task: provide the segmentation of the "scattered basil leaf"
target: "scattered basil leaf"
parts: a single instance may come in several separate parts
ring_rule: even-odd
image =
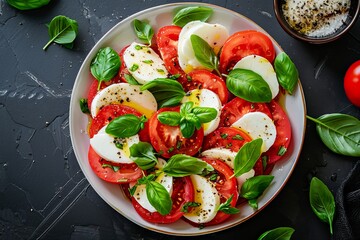
[[[299,76],[298,70],[297,69],[295,65],[290,58],[285,52],[280,52],[276,57],[274,62],[274,66],[277,77],[278,80],[280,85],[290,94],[292,94],[298,82]]]
[[[204,22],[212,15],[213,11],[212,9],[208,7],[198,6],[192,6],[190,7],[186,7],[179,10],[175,15],[173,19],[173,24],[182,27],[186,25],[188,23],[192,21],[202,21]]]
[[[246,199],[249,200],[249,204],[255,209],[257,209],[257,198],[263,194],[263,193],[270,184],[274,178],[274,176],[268,175],[259,175],[248,179],[245,181],[241,188],[240,195]]]
[[[154,31],[152,27],[147,23],[146,22],[135,19],[133,22],[134,29],[136,34],[139,39],[150,45],[151,45],[152,38],[154,34]]]
[[[190,122],[185,119],[182,119],[180,122],[180,130],[183,136],[183,137],[188,138],[189,138],[194,134],[195,130],[195,126],[194,124]]]
[[[193,207],[197,207],[201,205],[201,203],[193,202],[187,202],[184,204],[183,205],[181,209],[181,213],[182,212],[186,213],[189,212],[189,208]]]
[[[311,181],[310,186],[309,198],[311,207],[313,211],[320,220],[324,222],[329,224],[330,228],[330,233],[333,234],[333,230],[332,226],[335,210],[335,202],[334,198],[332,194],[326,185],[319,179],[315,177],[313,177]]]
[[[84,98],[81,98],[79,102],[81,111],[86,114],[89,114],[90,112],[89,108],[88,107],[88,100]]]
[[[199,119],[200,123],[204,123],[209,122],[216,118],[217,114],[217,112],[214,108],[206,107],[195,107],[192,109],[192,113],[194,113],[198,119]]]
[[[109,168],[113,170],[115,172],[119,171],[120,167],[119,166],[115,166],[110,164],[102,164],[102,168]]]
[[[78,25],[76,21],[72,19],[62,15],[60,15],[53,18],[48,26],[48,32],[50,39],[47,44],[43,47],[43,50],[47,50],[45,49],[53,42],[63,45],[67,44],[71,44],[75,39],[78,32]],[[68,47],[72,45],[67,45],[67,47]]]
[[[240,210],[236,208],[231,206],[232,198],[233,200],[233,195],[231,195],[226,201],[226,202],[220,204],[218,208],[218,211],[221,211],[227,214],[236,214],[240,212]]]
[[[190,176],[188,175],[197,174],[201,175],[205,172],[209,172],[214,170],[214,168],[210,165],[203,161],[197,158],[182,154],[177,154],[172,156],[164,167],[163,170],[168,176],[179,177]]]
[[[116,118],[109,123],[105,130],[105,132],[116,137],[123,138],[134,136],[136,134],[144,127],[144,124],[147,120],[145,116],[138,117],[132,114],[126,114]]]
[[[92,74],[99,82],[98,87],[99,91],[100,87],[102,81],[108,81],[112,79],[118,72],[120,68],[121,62],[120,58],[116,51],[109,47],[105,47],[105,48],[100,49],[95,57],[92,61],[90,65],[90,69]]]
[[[178,126],[180,124],[180,120],[181,118],[180,113],[176,112],[169,111],[166,111],[159,113],[157,119],[162,123],[171,126]]]
[[[352,116],[345,114],[335,113],[323,115],[316,119],[309,116],[306,118],[315,122],[317,126],[317,132],[324,144],[331,150],[336,153],[348,156],[360,157],[360,121],[356,118]]]
[[[34,9],[39,8],[46,5],[51,1],[49,0],[7,0],[8,4],[15,8],[19,9],[20,10],[30,10]]]
[[[132,75],[128,74],[124,74],[124,79],[125,77],[126,82],[132,85],[140,85],[138,82]]]
[[[290,240],[292,235],[293,234],[295,230],[293,228],[287,227],[279,227],[265,232],[256,240]]]
[[[172,200],[169,193],[165,188],[164,186],[159,183],[155,181],[149,181],[146,185],[146,191],[147,197],[151,205],[162,215],[164,215],[169,214],[172,208]]]
[[[154,150],[151,144],[147,142],[141,142],[133,144],[130,148],[129,147],[131,157],[134,161],[141,169],[146,170],[153,168],[157,163],[158,162],[157,158],[154,153]]]
[[[234,175],[237,177],[251,170],[261,155],[261,149],[263,142],[262,138],[258,138],[244,144],[240,149],[236,155],[234,161]]]
[[[226,83],[227,87],[231,93],[250,102],[270,102],[272,98],[272,94],[269,86],[267,82],[258,74],[253,71],[245,69],[233,69],[227,77]]]
[[[279,150],[277,154],[278,156],[282,156],[287,152],[287,148],[286,147],[282,145],[279,149]]]

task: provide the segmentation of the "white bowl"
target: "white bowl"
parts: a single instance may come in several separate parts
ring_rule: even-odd
[[[225,222],[221,224],[200,229],[189,224],[182,220],[176,222],[171,224],[153,224],[145,221],[138,215],[127,198],[118,185],[108,183],[97,177],[89,165],[87,156],[89,145],[89,137],[87,133],[88,121],[88,116],[82,113],[79,106],[79,99],[87,97],[87,93],[90,85],[90,64],[99,49],[106,46],[111,46],[114,50],[119,51],[124,47],[137,39],[132,27],[131,22],[135,19],[148,20],[156,32],[160,27],[172,24],[174,9],[179,7],[191,5],[199,5],[211,7],[214,12],[209,22],[222,24],[228,28],[231,33],[242,30],[254,29],[263,32],[267,33],[255,23],[249,19],[237,13],[224,8],[213,5],[201,3],[176,3],[154,7],[137,13],[125,19],[119,23],[103,36],[90,52],[84,61],[79,71],[75,81],[71,97],[69,121],[71,139],[75,155],[84,174],[91,185],[95,190],[108,204],[125,217],[131,221],[147,229],[165,234],[185,236],[190,236],[207,234],[223,230],[234,226],[247,220],[255,215],[271,202],[284,186],[293,171],[300,154],[304,138],[305,128],[305,115],[306,113],[304,96],[300,81],[293,95],[287,95],[282,99],[281,103],[286,110],[292,125],[292,140],[284,160],[281,161],[276,164],[271,174],[275,176],[273,183],[259,199],[259,208],[256,212],[246,204],[241,206],[241,213],[233,216]],[[277,53],[283,51],[277,43],[271,37]]]

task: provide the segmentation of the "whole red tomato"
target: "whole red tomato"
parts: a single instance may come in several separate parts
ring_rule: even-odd
[[[353,104],[358,107],[360,107],[360,60],[358,60],[351,65],[346,72],[344,79],[344,87],[346,95],[352,104]]]

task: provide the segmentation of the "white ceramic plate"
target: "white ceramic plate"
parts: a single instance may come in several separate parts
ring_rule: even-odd
[[[98,178],[92,170],[88,162],[87,154],[89,146],[89,137],[87,134],[88,120],[88,116],[82,113],[79,106],[79,99],[87,97],[87,93],[90,85],[90,64],[99,49],[108,45],[119,52],[124,46],[129,44],[137,39],[132,27],[131,22],[135,19],[148,20],[156,32],[160,27],[172,24],[173,13],[175,8],[191,5],[203,5],[211,7],[215,12],[207,22],[215,23],[219,23],[227,27],[231,33],[242,30],[254,29],[259,31],[266,32],[249,19],[237,13],[218,6],[200,3],[180,3],[159,6],[142,11],[127,18],[119,23],[103,36],[90,52],[83,63],[78,74],[73,88],[70,105],[70,113],[69,117],[70,133],[74,151],[80,166],[87,179],[95,190],[108,204],[125,217],[131,221],[147,229],[162,233],[174,235],[189,236],[199,235],[211,233],[223,230],[244,222],[260,211],[271,202],[284,186],[293,171],[301,150],[303,142],[305,129],[305,104],[303,92],[299,82],[294,95],[287,95],[282,101],[290,119],[292,127],[292,140],[284,161],[278,162],[272,172],[275,177],[273,182],[263,195],[259,200],[259,210],[255,211],[246,204],[241,207],[241,213],[233,216],[225,222],[219,225],[211,226],[201,229],[192,226],[181,220],[172,224],[152,224],[145,221],[138,215],[118,185],[110,184]],[[279,45],[272,39],[277,53],[282,51]]]

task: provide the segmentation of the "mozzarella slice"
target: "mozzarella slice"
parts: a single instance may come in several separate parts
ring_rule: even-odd
[[[151,205],[147,197],[146,190],[146,184],[142,184],[138,186],[137,187],[133,196],[134,196],[135,199],[142,207],[146,209],[150,212],[157,212],[155,208]],[[165,187],[165,189],[169,192],[170,196],[171,196],[173,189],[173,177],[166,175],[163,171],[156,179],[155,181],[158,182]],[[155,167],[155,169],[161,169],[166,164],[165,160],[161,159],[158,159],[158,163]]]
[[[279,91],[279,86],[275,71],[272,65],[266,58],[256,55],[250,55],[243,58],[235,64],[234,69],[236,68],[245,69],[251,70],[260,75],[268,84],[270,88],[272,94],[272,98],[276,97]]]
[[[220,50],[226,40],[229,36],[228,30],[222,25],[218,24],[211,24],[199,21],[192,21],[185,25],[181,31],[179,36],[178,47],[178,57],[179,63],[184,72],[188,73],[195,69],[207,69],[196,59],[195,54],[193,50],[192,44],[190,39],[191,35],[196,35],[200,37],[207,42],[214,51],[216,55]]]
[[[219,126],[221,109],[222,105],[220,100],[217,94],[210,90],[206,89],[196,89],[188,92],[187,95],[182,99],[182,103],[190,101],[194,102],[194,106],[205,107],[209,107],[213,108],[217,111],[217,115],[215,119],[207,123],[203,123],[204,134],[205,136],[212,132]]]
[[[276,128],[271,118],[270,118],[265,114],[261,112],[251,112],[246,114],[232,124],[232,128],[233,127],[239,128],[249,134],[252,139],[261,138],[263,139],[262,152],[265,152],[272,146],[275,141],[277,132],[276,133]]]
[[[194,202],[199,203],[200,206],[192,208],[190,212],[184,213],[184,217],[193,222],[198,223],[205,223],[210,221],[216,216],[218,208],[220,204],[220,197],[218,192],[213,183],[204,177],[197,175],[191,175],[190,177],[192,181],[195,191]]]
[[[128,138],[117,138],[113,136],[106,133],[105,130],[107,125],[100,129],[98,133],[93,136],[90,140],[90,144],[96,153],[103,158],[108,161],[116,163],[133,163],[133,161],[130,157],[130,152],[129,148],[134,144],[140,142],[139,137],[137,134]],[[122,149],[118,148],[115,143],[122,143]]]
[[[125,51],[123,57],[125,64],[132,75],[140,84],[144,84],[148,82],[157,78],[163,78],[167,77],[168,73],[166,69],[163,61],[155,51],[148,46],[139,43],[133,42]]]
[[[156,100],[152,94],[148,90],[140,91],[140,86],[135,85],[131,85],[127,83],[117,83],[109,86],[98,92],[94,98],[91,105],[91,113],[92,117],[96,116],[100,109],[107,105],[114,104],[122,104],[133,108],[144,114],[147,118],[151,117],[153,113],[157,111],[157,104]]]

